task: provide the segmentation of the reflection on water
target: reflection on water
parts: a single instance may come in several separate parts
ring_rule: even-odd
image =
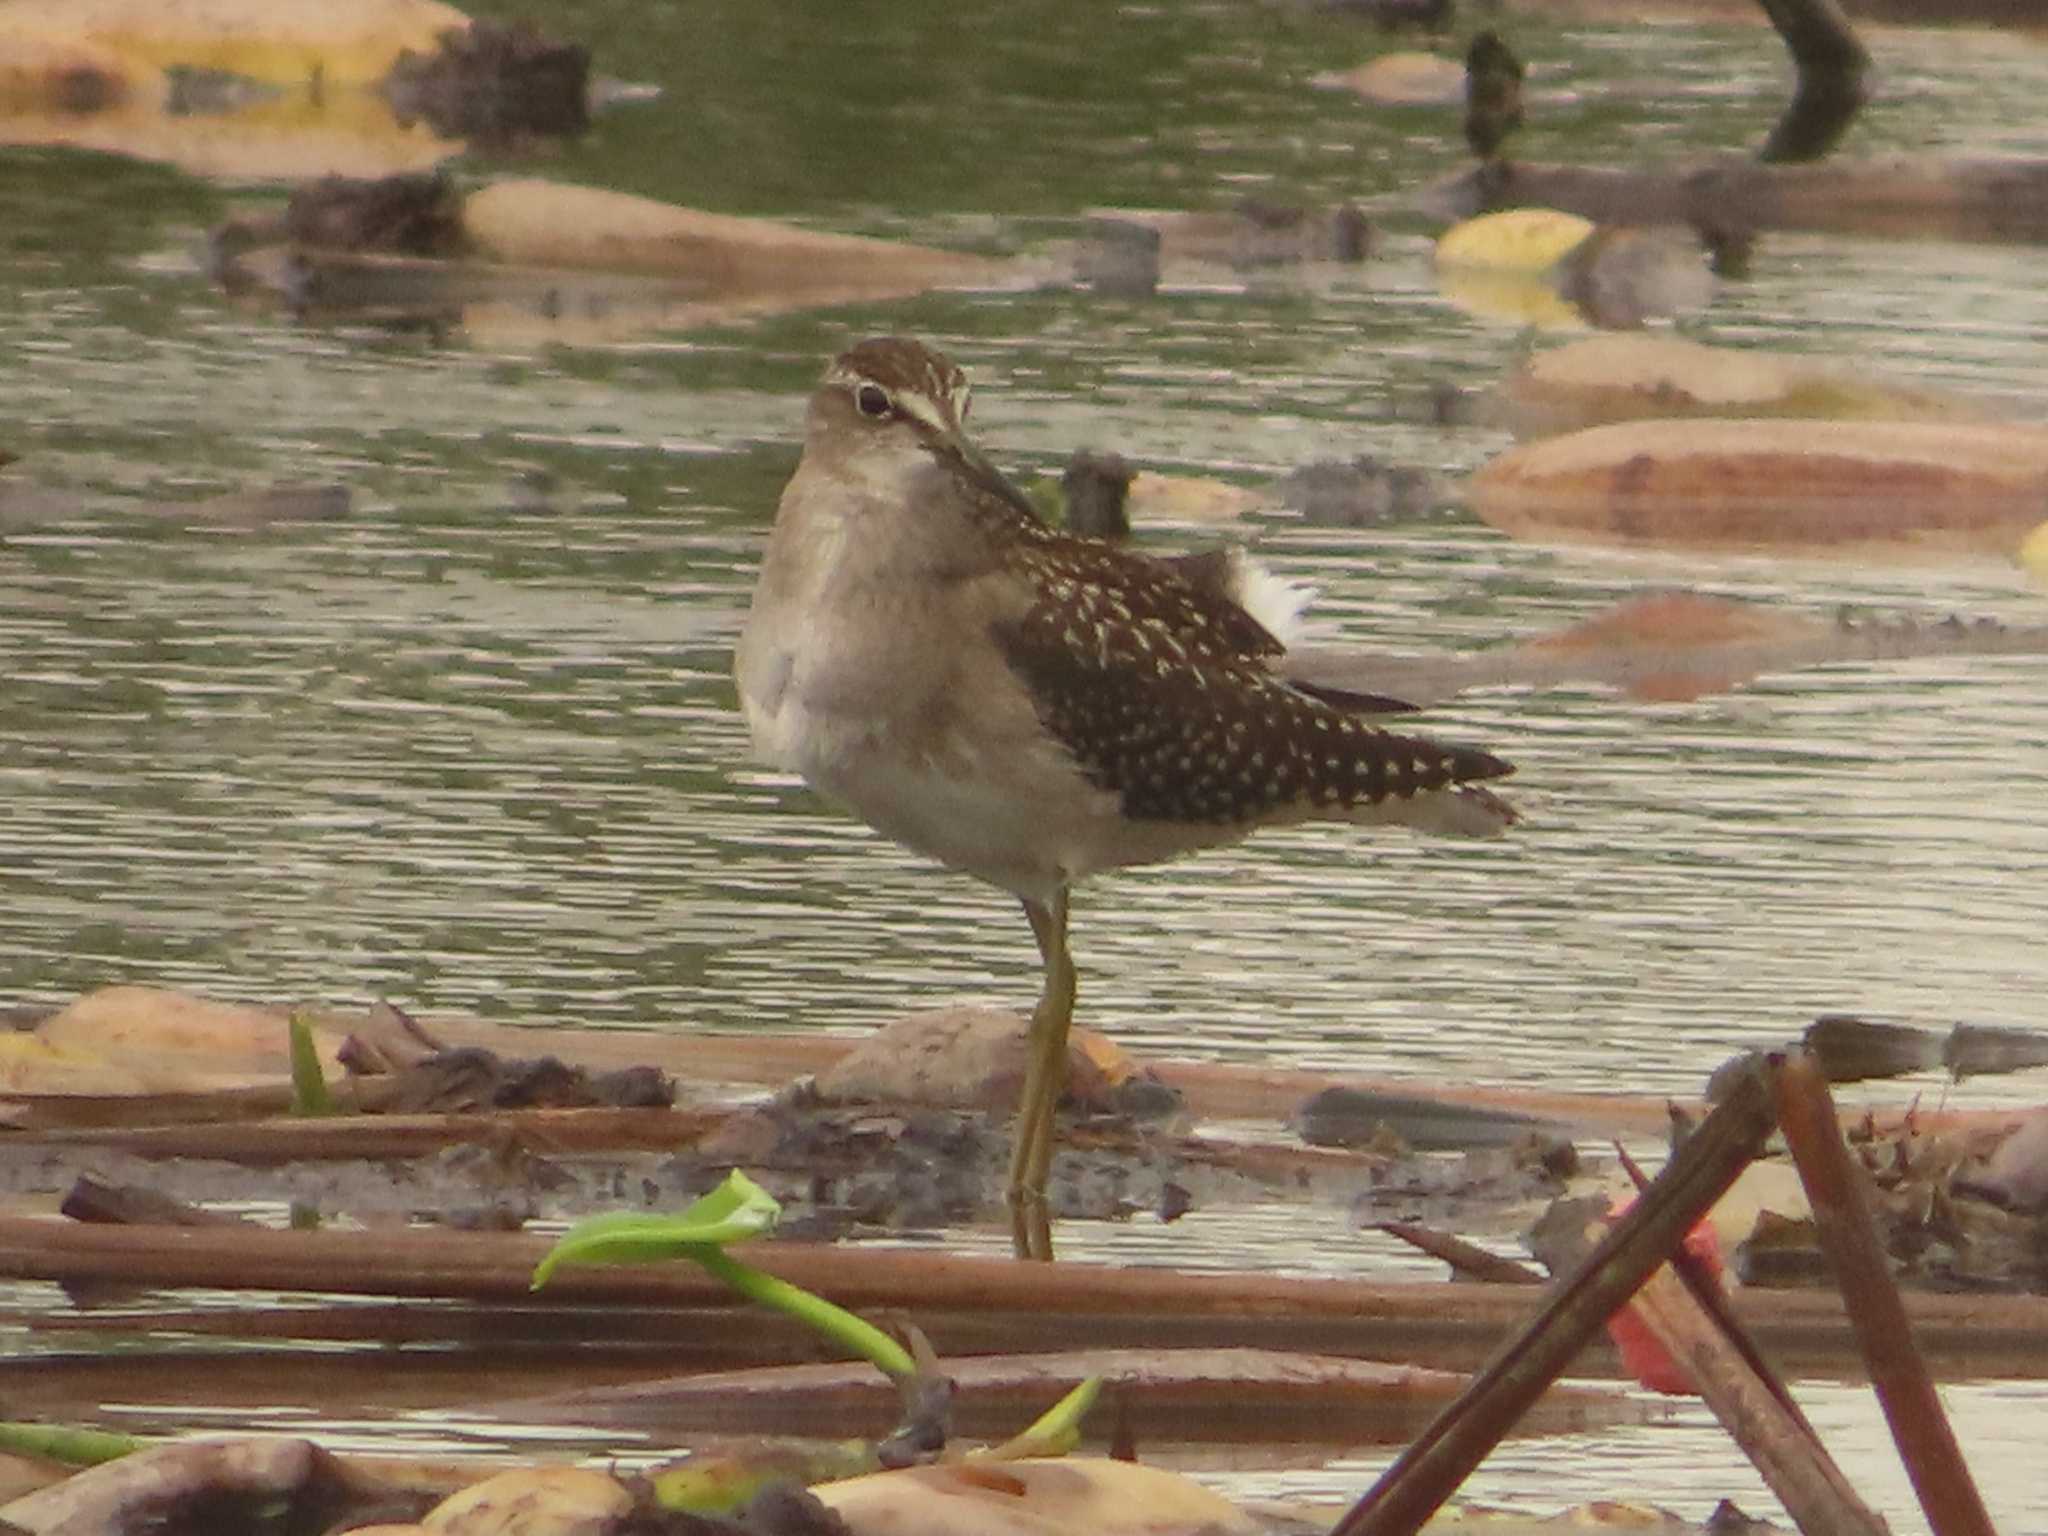
[[[935,298],[600,349],[498,355],[426,338],[306,330],[228,308],[197,273],[191,242],[225,199],[169,172],[44,151],[8,151],[0,245],[0,441],[68,513],[0,542],[0,988],[8,1001],[54,1001],[106,980],[144,979],[240,996],[392,997],[411,1008],[607,1026],[855,1029],[934,1000],[1028,998],[1037,962],[1009,898],[926,867],[744,759],[726,655],[815,369],[851,335],[900,328],[935,338],[975,375],[977,431],[1002,463],[1042,473],[1088,441],[1152,467],[1258,484],[1314,457],[1363,453],[1457,474],[1501,446],[1488,432],[1428,426],[1417,406],[1434,383],[1485,383],[1526,343],[1440,302],[1422,228],[1393,221],[1366,266],[1247,281],[1215,274],[1140,303],[1069,291]],[[1729,1052],[1788,1036],[1820,1010],[2031,1025],[2048,990],[2048,678],[2036,659],[1988,659],[1817,670],[1690,705],[1635,706],[1590,691],[1470,697],[1430,721],[1513,757],[1528,825],[1505,843],[1468,847],[1311,828],[1100,883],[1075,908],[1083,1017],[1143,1049],[1561,1087],[1691,1093]],[[1048,3],[991,10],[949,84],[908,106],[882,75],[920,60],[915,25],[861,33],[826,6],[812,90],[738,5],[694,6],[686,44],[668,7],[583,7],[603,68],[667,72],[661,111],[623,114],[549,170],[685,201],[927,241],[1039,251],[1096,203],[1219,207],[1244,190],[1320,203],[1392,193],[1460,163],[1450,120],[1374,113],[1302,84],[1380,45],[1332,17],[1228,4],[1122,13],[1092,50],[1097,9]],[[1644,586],[1681,583],[1821,612],[1840,603],[2040,621],[2042,598],[2006,569],[1611,555],[1513,545],[1450,509],[1416,526],[1342,536],[1265,518],[1245,530],[1286,573],[1319,583],[1327,635],[1413,650],[1484,646],[1565,623]],[[1751,282],[1726,286],[1698,329],[1708,340],[1830,353],[2035,413],[2047,303],[2031,253],[1781,239],[1761,247]],[[1571,158],[1751,143],[1777,112],[1777,45],[1755,29],[1562,30],[1527,22],[1527,54],[1587,93],[1532,120],[1528,153]],[[1935,33],[1873,39],[1907,81],[1848,148],[2048,151],[2036,124],[2048,59]],[[1714,1497],[1747,1476],[1711,1433],[1645,1472],[1661,1430],[1492,1474],[1542,1503],[1711,1466]],[[260,531],[162,529],[140,507],[281,481],[348,485],[355,510],[343,521]],[[1076,1250],[1147,1262],[1243,1263],[1243,1227],[1076,1233]],[[1260,1264],[1390,1268],[1384,1249],[1290,1221],[1257,1239]],[[1710,92],[1599,97],[1599,82],[1652,75],[1667,59]],[[1953,1097],[2001,1102],[2036,1090],[1992,1080]],[[2039,1491],[2006,1492],[2000,1514],[2048,1513]]]

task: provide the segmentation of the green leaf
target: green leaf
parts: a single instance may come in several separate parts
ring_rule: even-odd
[[[560,1265],[567,1264],[637,1264],[683,1257],[701,1260],[699,1250],[716,1250],[720,1245],[761,1235],[772,1228],[781,1210],[775,1199],[745,1175],[735,1169],[721,1185],[678,1213],[662,1214],[628,1212],[608,1213],[588,1218],[567,1231],[540,1261],[531,1280],[532,1289],[541,1289]]]
[[[291,1113],[297,1116],[312,1117],[329,1116],[338,1112],[323,1075],[309,1017],[305,1013],[296,1011],[290,1015],[288,1026],[289,1056],[292,1087]]]
[[[734,1449],[695,1454],[683,1462],[650,1470],[645,1476],[658,1506],[665,1510],[704,1514],[729,1514],[740,1509],[765,1488],[776,1483],[806,1485],[858,1476],[880,1470],[872,1443],[856,1440],[833,1442],[783,1442],[763,1438]]]
[[[717,1188],[676,1214],[610,1213],[588,1218],[563,1235],[541,1260],[530,1283],[534,1290],[544,1286],[557,1268],[565,1264],[635,1264],[687,1257],[744,1296],[793,1318],[893,1377],[914,1374],[916,1364],[896,1340],[859,1317],[801,1288],[738,1261],[722,1251],[722,1245],[765,1234],[780,1215],[777,1202],[743,1173],[736,1170]]]
[[[89,1466],[120,1458],[155,1443],[120,1433],[37,1423],[0,1423],[0,1451],[45,1458],[73,1466]]]
[[[1081,1422],[1096,1401],[1102,1385],[1101,1377],[1090,1377],[1079,1384],[1030,1426],[1008,1441],[976,1455],[974,1459],[1011,1460],[1060,1457],[1068,1454],[1079,1444]]]

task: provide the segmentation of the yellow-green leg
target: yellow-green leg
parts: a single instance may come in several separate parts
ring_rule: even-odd
[[[1042,957],[1044,974],[1041,996],[1031,1018],[1024,1086],[1017,1114],[1007,1196],[1011,1211],[1015,1253],[1021,1259],[1050,1261],[1053,1256],[1046,1190],[1055,1139],[1054,1113],[1066,1086],[1067,1045],[1076,991],[1076,976],[1067,948],[1068,898],[1064,889],[1050,903],[1042,905],[1026,899],[1023,904]]]

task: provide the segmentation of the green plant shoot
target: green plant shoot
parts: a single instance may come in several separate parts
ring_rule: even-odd
[[[309,1018],[303,1013],[294,1011],[288,1022],[289,1055],[292,1090],[291,1113],[296,1116],[313,1117],[334,1115],[337,1109],[324,1078]]]
[[[971,1460],[1014,1460],[1061,1457],[1070,1453],[1079,1445],[1081,1423],[1098,1398],[1102,1383],[1101,1377],[1091,1376],[1077,1385],[1027,1428],[1000,1445],[968,1455]]]
[[[0,1423],[0,1450],[21,1455],[38,1457],[76,1467],[91,1466],[114,1460],[146,1447],[154,1442],[117,1432],[35,1423]]]
[[[564,1264],[640,1264],[680,1257],[692,1260],[746,1298],[784,1313],[896,1379],[915,1374],[915,1361],[896,1340],[859,1317],[803,1289],[734,1259],[723,1251],[723,1245],[764,1234],[779,1218],[779,1204],[758,1185],[735,1169],[720,1186],[675,1214],[609,1213],[587,1219],[566,1232],[541,1260],[530,1283],[537,1291]]]

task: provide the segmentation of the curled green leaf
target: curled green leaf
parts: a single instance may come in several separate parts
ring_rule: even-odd
[[[701,1260],[698,1250],[716,1251],[723,1244],[758,1236],[771,1229],[781,1212],[778,1203],[745,1174],[735,1170],[715,1189],[675,1214],[625,1212],[600,1214],[580,1222],[563,1235],[540,1261],[531,1280],[531,1289],[542,1289],[557,1268],[565,1264],[639,1264],[681,1257]]]
[[[563,1235],[537,1265],[530,1285],[539,1290],[563,1264],[636,1264],[679,1258],[691,1259],[744,1297],[788,1315],[893,1377],[910,1376],[917,1368],[910,1355],[894,1338],[855,1315],[803,1289],[736,1260],[722,1251],[724,1244],[762,1235],[775,1224],[780,1207],[769,1194],[737,1169],[717,1188],[675,1214],[611,1213],[588,1218]]]

